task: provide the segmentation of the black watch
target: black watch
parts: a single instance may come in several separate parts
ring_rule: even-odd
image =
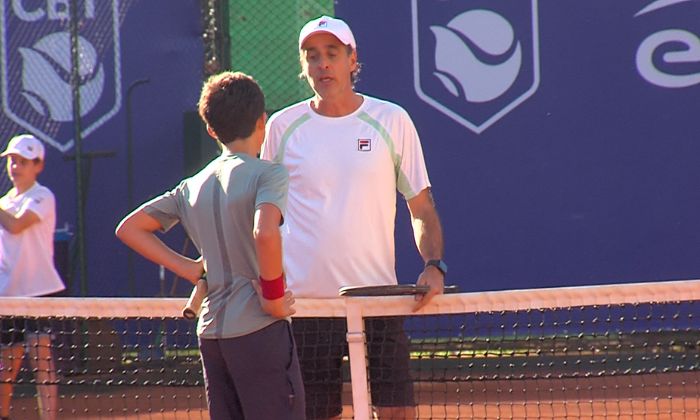
[[[446,264],[443,260],[439,259],[431,259],[433,260],[428,260],[425,264],[426,269],[429,266],[433,266],[439,270],[443,275],[444,277],[446,274],[448,269]]]

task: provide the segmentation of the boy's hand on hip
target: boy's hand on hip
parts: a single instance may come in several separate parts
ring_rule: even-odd
[[[295,300],[291,291],[286,290],[283,296],[277,299],[265,299],[263,296],[262,289],[259,280],[255,279],[251,281],[254,288],[255,289],[263,311],[276,318],[286,318],[291,316],[296,312],[293,307]]]
[[[176,273],[189,281],[195,285],[201,277],[205,274],[205,265],[202,257],[200,257],[195,260],[190,259],[184,260],[180,269],[180,273]]]

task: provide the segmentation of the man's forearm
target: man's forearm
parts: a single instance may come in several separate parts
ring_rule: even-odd
[[[442,259],[444,250],[442,229],[440,220],[429,188],[426,188],[407,202],[409,208],[416,245],[420,254],[425,261],[433,259]]]
[[[442,260],[444,251],[442,229],[440,221],[429,188],[426,188],[407,202],[410,210],[415,241],[420,254],[426,263],[430,260]],[[421,296],[416,296],[416,304],[413,310],[419,310],[429,303],[435,295],[443,293],[445,272],[440,268],[427,264],[417,279],[416,285],[427,285],[431,288],[427,293]]]
[[[440,221],[436,211],[426,211],[421,217],[414,217],[412,222],[413,226],[415,240],[418,250],[424,261],[443,258],[444,248],[442,230]]]

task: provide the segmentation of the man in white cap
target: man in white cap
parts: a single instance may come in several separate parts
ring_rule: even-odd
[[[37,178],[44,168],[45,151],[42,142],[32,135],[24,134],[11,138],[6,149],[0,156],[7,158],[7,173],[14,187],[0,199],[0,243],[2,250],[0,257],[0,296],[14,296],[27,297],[46,296],[62,291],[65,287],[53,263],[53,237],[55,229],[55,197],[51,191],[37,182]],[[42,419],[55,419],[58,412],[58,393],[55,364],[51,349],[51,337],[39,320],[4,319],[0,328],[0,419],[8,418],[13,383],[19,370],[24,352],[28,352],[30,364],[35,373],[39,397],[39,411]]]
[[[301,29],[298,42],[302,74],[314,92],[314,97],[283,109],[269,119],[262,157],[286,165],[290,175],[287,213],[282,230],[287,286],[299,297],[336,297],[341,286],[396,285],[394,231],[397,189],[408,204],[417,247],[425,264],[416,284],[430,286],[429,292],[417,298],[416,310],[427,304],[434,295],[442,293],[447,269],[443,259],[442,229],[430,190],[430,184],[418,135],[408,113],[398,105],[355,92],[354,83],[360,69],[355,39],[348,25],[339,19],[323,16],[309,22]],[[297,319],[293,325],[300,354],[306,390],[308,418],[332,418],[341,414],[341,358],[344,351],[345,321]],[[408,342],[400,319],[382,319],[368,323],[367,336],[372,401],[381,419],[415,418],[413,387],[409,372]]]

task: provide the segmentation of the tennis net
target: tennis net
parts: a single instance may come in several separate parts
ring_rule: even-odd
[[[651,283],[453,294],[436,297],[434,303],[416,313],[412,312],[413,298],[404,296],[325,299],[297,299],[295,318],[339,318],[341,336],[349,340],[349,355],[339,359],[341,368],[342,418],[371,419],[370,406],[377,396],[373,391],[384,386],[386,376],[376,361],[386,343],[364,345],[367,335],[380,336],[393,326],[408,337],[408,365],[418,419],[585,419],[604,418],[627,419],[663,419],[700,418],[700,280]],[[30,337],[49,337],[56,375],[42,376],[41,353],[28,349],[15,379],[11,404],[11,418],[32,420],[39,417],[41,394],[55,395],[59,419],[208,419],[194,323],[180,318],[184,299],[88,298],[0,298],[0,317],[3,341],[13,340],[22,331],[31,347],[41,347],[45,342]],[[307,393],[317,385],[330,386],[321,374],[321,384],[307,383]],[[317,341],[310,350],[323,354]],[[11,364],[4,358],[2,376]],[[57,390],[52,394],[44,389],[53,384]],[[318,335],[331,335],[329,329]]]

